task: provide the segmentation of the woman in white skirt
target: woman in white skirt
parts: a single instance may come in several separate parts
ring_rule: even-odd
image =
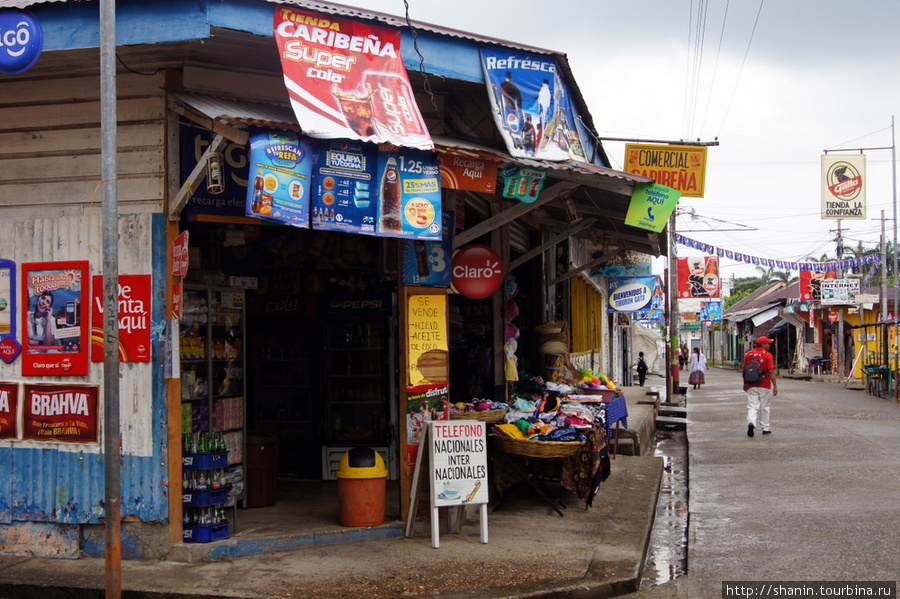
[[[701,385],[705,383],[705,372],[707,369],[707,362],[705,356],[701,351],[699,347],[695,347],[690,357],[688,365],[690,374],[688,382],[692,385],[694,389],[699,389]]]

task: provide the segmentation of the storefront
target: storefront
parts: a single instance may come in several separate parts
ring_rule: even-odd
[[[187,3],[121,2],[118,92],[120,306],[141,304],[147,335],[122,349],[123,514],[133,558],[163,555],[198,515],[182,502],[182,492],[213,476],[228,495],[214,497],[204,517],[231,503],[264,506],[279,498],[269,479],[329,480],[346,448],[364,444],[383,452],[391,476],[408,492],[410,471],[405,413],[418,386],[445,386],[449,402],[506,397],[510,339],[519,370],[540,372],[545,366],[536,327],[552,320],[592,329],[573,350],[590,352],[598,370],[613,369],[611,319],[598,309],[603,292],[594,285],[572,307],[571,283],[590,268],[625,250],[659,256],[663,237],[622,224],[634,184],[651,180],[610,169],[563,55],[420,25],[419,49],[433,61],[424,73],[409,69],[409,84],[433,143],[432,157],[441,174],[435,200],[421,206],[438,226],[431,238],[398,232],[388,236],[364,219],[341,229],[340,212],[326,202],[328,190],[298,209],[299,226],[255,216],[266,203],[254,204],[253,191],[267,186],[264,173],[251,173],[253,134],[308,130],[293,110],[273,38],[273,4],[266,2]],[[0,381],[13,383],[20,398],[31,384],[98,387],[105,373],[87,352],[100,320],[86,318],[92,298],[88,281],[101,272],[99,189],[99,101],[96,5],[76,2],[37,2],[28,7],[44,27],[44,53],[26,73],[0,76],[0,167],[0,259],[8,261],[12,317],[4,341],[20,343],[23,351],[4,354]],[[12,426],[0,441],[0,463],[15,475],[0,482],[0,520],[10,547],[54,555],[97,554],[102,508],[103,460],[99,422],[104,399],[101,392],[94,403],[74,404],[92,435],[64,438],[59,428],[45,440]],[[567,157],[518,152],[509,132],[480,117],[492,110],[481,51],[487,48],[552,64],[577,121],[559,112],[556,129],[545,130]],[[71,306],[55,305],[57,325],[81,341],[48,347],[75,360],[75,366],[41,370],[42,354],[26,345],[29,304],[41,293],[30,274],[70,275],[77,266],[79,283]],[[455,283],[475,288],[502,272],[498,287],[452,293],[432,276],[450,271],[454,251],[475,246],[490,248],[502,267]],[[357,22],[398,35],[405,62],[418,68],[419,60],[407,55],[412,34],[407,21],[314,3],[330,22]],[[182,456],[203,453],[198,444],[228,455],[205,468],[182,468]],[[179,22],[178,32],[145,27],[150,22]],[[369,188],[354,187],[356,207],[367,204]],[[433,302],[437,306],[423,323],[415,306]],[[262,451],[277,446],[274,473]],[[308,142],[319,149],[330,143],[328,136]],[[480,176],[465,184],[459,179],[476,171]],[[410,157],[401,143],[397,162]]]

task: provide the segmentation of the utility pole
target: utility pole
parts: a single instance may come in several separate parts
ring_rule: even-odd
[[[838,316],[837,337],[835,347],[836,348],[837,368],[833,369],[839,377],[843,377],[844,357],[844,341],[843,337],[844,329],[844,305],[839,305],[838,310],[839,318]],[[842,257],[843,250],[842,243],[841,219],[837,219],[837,239],[836,256],[838,264],[837,275],[840,280],[844,276],[840,264]]]

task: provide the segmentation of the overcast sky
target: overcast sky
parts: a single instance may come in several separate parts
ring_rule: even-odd
[[[719,247],[775,260],[803,261],[807,256],[835,255],[838,221],[821,219],[820,159],[825,149],[889,148],[866,151],[868,188],[867,220],[842,220],[845,245],[876,247],[881,230],[880,212],[885,209],[887,238],[893,240],[894,188],[891,165],[892,117],[900,121],[900,0],[861,0],[855,3],[832,0],[714,0],[705,2],[705,27],[698,27],[700,0],[558,0],[551,2],[492,0],[408,0],[409,18],[566,53],[600,136],[634,139],[719,141],[719,146],[709,148],[705,198],[683,198],[681,205],[723,228],[721,221],[741,223],[757,230],[744,232],[707,232],[707,223],[680,218],[676,229],[685,235]],[[404,0],[361,0],[344,3],[392,14],[404,15]],[[614,167],[623,168],[624,143],[603,142]],[[754,274],[753,267],[723,260],[722,276]],[[692,250],[681,247],[678,255],[690,255]]]

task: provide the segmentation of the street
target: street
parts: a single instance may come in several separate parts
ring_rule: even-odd
[[[722,598],[724,581],[896,581],[900,576],[900,554],[897,550],[897,498],[900,494],[900,404],[843,388],[841,384],[779,378],[779,392],[772,404],[772,435],[747,437],[746,404],[739,371],[712,368],[702,389],[688,391],[689,494],[688,574],[675,582],[643,590],[630,596],[651,599],[666,597]]]

